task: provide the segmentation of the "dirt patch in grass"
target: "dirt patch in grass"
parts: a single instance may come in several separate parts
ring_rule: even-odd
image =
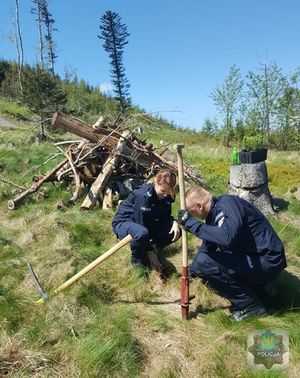
[[[16,373],[21,371],[26,372],[31,375],[37,374],[47,367],[50,361],[41,354],[42,353],[28,351],[22,348],[17,341],[10,337],[6,334],[1,337],[0,352],[0,375],[5,376],[9,375],[12,376],[16,376]]]
[[[2,117],[0,117],[0,128],[9,129],[17,129],[22,128],[22,127],[14,122],[13,122]]]

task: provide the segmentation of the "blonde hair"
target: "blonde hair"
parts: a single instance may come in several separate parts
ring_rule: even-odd
[[[188,210],[190,209],[196,205],[197,201],[201,202],[202,204],[206,204],[212,200],[212,196],[210,192],[209,193],[206,189],[199,187],[197,188],[193,188],[189,189],[186,193],[186,206]]]
[[[159,185],[167,185],[170,190],[170,194],[174,199],[176,191],[177,179],[175,172],[169,169],[162,169],[160,170],[159,170],[155,176],[155,177],[148,181],[148,182],[153,184],[156,183]]]

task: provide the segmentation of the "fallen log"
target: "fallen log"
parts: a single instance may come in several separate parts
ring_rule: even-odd
[[[8,208],[11,210],[15,209],[19,202],[23,200],[26,196],[35,192],[38,191],[43,184],[44,183],[51,180],[51,179],[64,165],[68,163],[68,158],[60,163],[54,168],[45,175],[45,176],[35,183],[28,189],[18,195],[14,198],[8,201]]]
[[[64,131],[69,132],[92,142],[96,143],[100,142],[103,138],[107,138],[106,139],[107,144],[114,146],[117,144],[119,139],[121,135],[115,132],[112,132],[104,128],[94,129],[86,124],[74,118],[68,116],[61,112],[56,112],[53,116],[52,121],[52,125]]]

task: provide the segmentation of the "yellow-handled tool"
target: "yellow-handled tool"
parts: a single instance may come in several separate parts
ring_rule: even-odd
[[[43,304],[48,298],[53,296],[57,294],[70,286],[97,266],[113,254],[119,250],[132,241],[132,235],[128,235],[121,240],[115,245],[100,256],[95,260],[65,282],[48,295],[42,288],[38,279],[30,264],[28,266],[41,295],[41,298],[35,303],[39,304]]]

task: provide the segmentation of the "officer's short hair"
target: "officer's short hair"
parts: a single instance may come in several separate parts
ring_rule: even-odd
[[[189,189],[186,193],[186,205],[188,209],[194,206],[197,201],[199,201],[204,204],[205,204],[212,200],[212,196],[210,192],[209,192],[205,189],[201,187],[196,187],[198,188],[193,188]]]

